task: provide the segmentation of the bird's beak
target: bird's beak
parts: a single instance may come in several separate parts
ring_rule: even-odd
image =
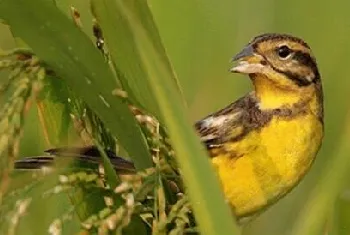
[[[231,68],[230,71],[236,73],[241,73],[248,74],[259,73],[264,67],[261,63],[261,62],[263,58],[259,54],[255,53],[253,47],[250,45],[248,45],[240,52],[232,58],[233,63],[234,62],[238,61],[238,64]]]

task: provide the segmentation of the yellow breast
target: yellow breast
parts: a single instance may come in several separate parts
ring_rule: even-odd
[[[301,115],[289,120],[278,117],[274,117],[269,124],[258,130],[250,132],[245,138],[238,142],[231,143],[227,143],[227,153],[231,150],[236,152],[238,157],[233,157],[227,154],[217,156],[212,159],[212,162],[216,168],[223,186],[225,195],[227,199],[233,207],[237,217],[246,216],[264,208],[288,192],[299,182],[311,165],[321,144],[323,133],[323,128],[321,123],[314,114],[310,114]]]

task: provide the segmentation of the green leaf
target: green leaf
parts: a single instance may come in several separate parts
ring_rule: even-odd
[[[40,123],[41,123],[41,128],[47,143],[50,147],[55,146],[66,145],[69,138],[70,133],[69,131],[72,123],[69,114],[68,97],[69,99],[68,89],[64,80],[53,77],[47,77],[42,93],[37,101],[37,105]]]
[[[137,40],[136,35],[132,31],[132,26],[128,21],[127,17],[120,12],[115,1],[104,0],[100,1],[95,0],[91,0],[92,10],[101,27],[113,62],[118,72],[120,80],[127,92],[136,95],[138,102],[150,112],[159,118],[161,117],[155,95],[154,95],[146,77],[148,76],[145,65],[142,61],[139,49],[137,47]],[[177,91],[181,92],[180,86],[168,59],[163,46],[157,29],[146,1],[138,1],[132,0],[124,2],[133,13],[134,17],[138,19],[141,24],[140,27],[144,28],[147,35],[154,44],[154,48],[163,61],[163,65],[169,73],[169,77],[175,82]]]
[[[139,6],[135,1],[112,0],[108,1],[107,0],[103,3],[109,3],[108,7],[116,7],[117,11],[113,14],[121,14],[123,19],[127,20],[133,36],[135,44],[147,76],[146,76],[161,112],[162,117],[169,131],[169,135],[174,148],[177,154],[178,161],[182,171],[199,227],[202,234],[238,234],[238,229],[235,225],[230,208],[225,202],[219,183],[203,147],[200,143],[186,115],[186,110],[184,106],[183,100],[175,82],[172,77],[173,71],[169,70],[167,59],[162,56],[157,49],[157,45],[149,36],[149,32],[140,19],[135,8]],[[98,0],[94,0],[97,5]]]
[[[134,160],[137,169],[144,169],[150,167],[152,163],[146,142],[136,121],[130,112],[126,104],[118,97],[112,95],[112,90],[118,88],[114,77],[109,67],[104,61],[104,59],[100,52],[95,48],[89,39],[82,31],[75,27],[71,21],[49,1],[41,0],[28,1],[24,0],[2,0],[0,3],[0,15],[10,26],[15,35],[20,36],[33,50],[41,59],[45,61],[60,78],[65,79],[67,83],[76,94],[80,96],[88,105],[101,119],[114,135],[118,137],[120,142]]]

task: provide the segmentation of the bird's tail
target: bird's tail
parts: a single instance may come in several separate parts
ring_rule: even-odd
[[[98,164],[102,163],[101,154],[96,146],[90,146],[88,147],[67,147],[50,149],[44,152],[48,153],[48,156],[42,156],[26,157],[22,159],[16,161],[14,165],[15,169],[28,170],[38,170],[42,169],[46,167],[54,167],[55,159],[61,157],[71,158],[78,161],[87,162],[94,164]],[[134,174],[136,171],[133,163],[123,158],[117,156],[114,152],[109,150],[105,150],[105,152],[109,158],[117,173],[124,174]]]

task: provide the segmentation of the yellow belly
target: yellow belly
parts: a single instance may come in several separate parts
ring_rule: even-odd
[[[243,140],[233,143],[227,144],[227,150],[236,152],[239,157],[234,157],[227,155],[220,155],[212,159],[212,163],[216,167],[224,189],[225,196],[232,206],[235,212],[238,217],[246,216],[259,210],[269,205],[288,192],[299,182],[311,165],[321,144],[323,133],[322,125],[314,115],[303,115],[291,120],[278,120],[275,118],[265,127],[257,131],[253,131],[246,136]]]

